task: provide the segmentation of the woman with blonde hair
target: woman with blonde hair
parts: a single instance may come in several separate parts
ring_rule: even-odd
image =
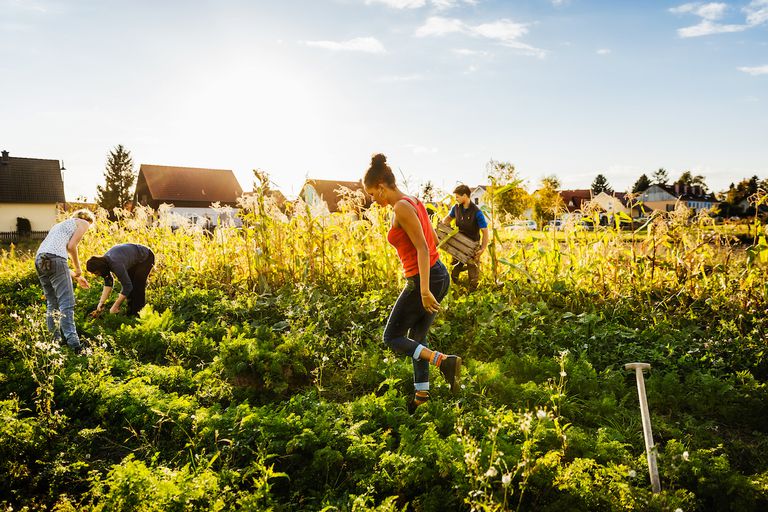
[[[74,212],[71,217],[53,226],[37,250],[35,258],[35,267],[46,298],[47,306],[46,322],[49,330],[53,335],[55,340],[61,340],[62,333],[68,346],[76,353],[80,353],[82,346],[79,339],[74,321],[74,312],[75,300],[72,278],[83,288],[89,288],[87,280],[83,277],[77,247],[84,234],[95,223],[95,217],[92,212],[82,209]],[[75,270],[70,270],[68,263],[70,256]]]
[[[450,283],[450,277],[445,266],[439,259],[434,231],[424,205],[417,199],[407,195],[398,189],[394,175],[383,154],[375,154],[363,180],[366,192],[381,206],[393,206],[394,216],[387,238],[390,244],[395,247],[403,267],[406,283],[392,310],[384,331],[384,342],[396,352],[409,355],[413,359],[415,396],[409,404],[410,412],[429,400],[429,364],[438,367],[454,392],[458,391],[459,379],[462,359],[455,355],[449,355],[429,349],[426,339],[427,333],[440,307],[440,302],[447,293]]]

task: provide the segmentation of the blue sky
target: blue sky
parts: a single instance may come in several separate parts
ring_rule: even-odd
[[[0,0],[0,146],[17,156],[64,159],[67,199],[83,194],[93,199],[109,149],[121,142],[139,163],[234,169],[245,190],[251,190],[251,168],[264,169],[287,195],[297,193],[305,177],[358,180],[374,152],[384,152],[415,190],[428,179],[448,191],[461,181],[472,185],[485,182],[485,163],[491,158],[513,162],[532,190],[544,175],[557,174],[565,188],[588,188],[596,173],[604,173],[616,190],[625,190],[642,173],[665,167],[674,179],[686,169],[706,176],[711,189],[719,190],[747,175],[768,176],[768,0],[709,2],[546,0],[497,1],[469,0],[103,1]]]

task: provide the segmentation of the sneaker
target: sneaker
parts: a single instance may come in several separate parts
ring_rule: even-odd
[[[445,359],[440,364],[439,368],[444,377],[449,384],[453,393],[459,392],[460,373],[462,361],[461,357],[454,355],[447,355]]]

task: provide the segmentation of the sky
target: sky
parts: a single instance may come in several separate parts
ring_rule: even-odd
[[[768,0],[713,2],[582,0],[341,0],[217,1],[0,0],[0,147],[14,156],[64,160],[65,196],[95,198],[109,151],[120,143],[131,152],[135,165],[148,164],[233,169],[245,191],[252,188],[252,169],[264,170],[287,196],[296,196],[306,178],[356,180],[362,177],[373,153],[383,152],[405,188],[416,192],[427,180],[449,192],[459,183],[486,183],[488,160],[511,161],[531,191],[544,176],[557,175],[564,188],[587,188],[600,172],[617,191],[628,189],[640,175],[664,167],[674,180],[686,169],[705,176],[711,190],[722,190],[746,176],[768,177]]]

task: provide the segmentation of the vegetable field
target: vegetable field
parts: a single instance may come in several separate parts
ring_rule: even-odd
[[[7,247],[0,252],[0,510],[268,510],[385,511],[764,510],[768,509],[768,245],[760,235],[748,246],[712,229],[705,217],[691,219],[684,209],[653,219],[647,229],[635,234],[568,230],[543,236],[495,229],[479,290],[470,296],[453,285],[429,337],[430,346],[465,358],[463,392],[453,397],[438,372],[432,372],[432,400],[410,416],[405,405],[412,392],[410,361],[389,351],[381,341],[382,329],[402,282],[394,250],[386,244],[388,213],[375,206],[358,218],[351,198],[344,212],[322,217],[303,207],[284,213],[256,196],[246,207],[243,228],[226,227],[207,233],[167,214],[141,209],[112,223],[102,216],[80,245],[81,260],[124,241],[149,245],[158,256],[148,289],[148,306],[136,320],[117,315],[88,316],[98,302],[101,282],[77,291],[77,326],[88,349],[81,356],[52,343],[45,327],[45,307],[30,251]],[[623,365],[636,360],[652,364],[646,382],[663,492],[652,494],[645,456],[635,378]]]

